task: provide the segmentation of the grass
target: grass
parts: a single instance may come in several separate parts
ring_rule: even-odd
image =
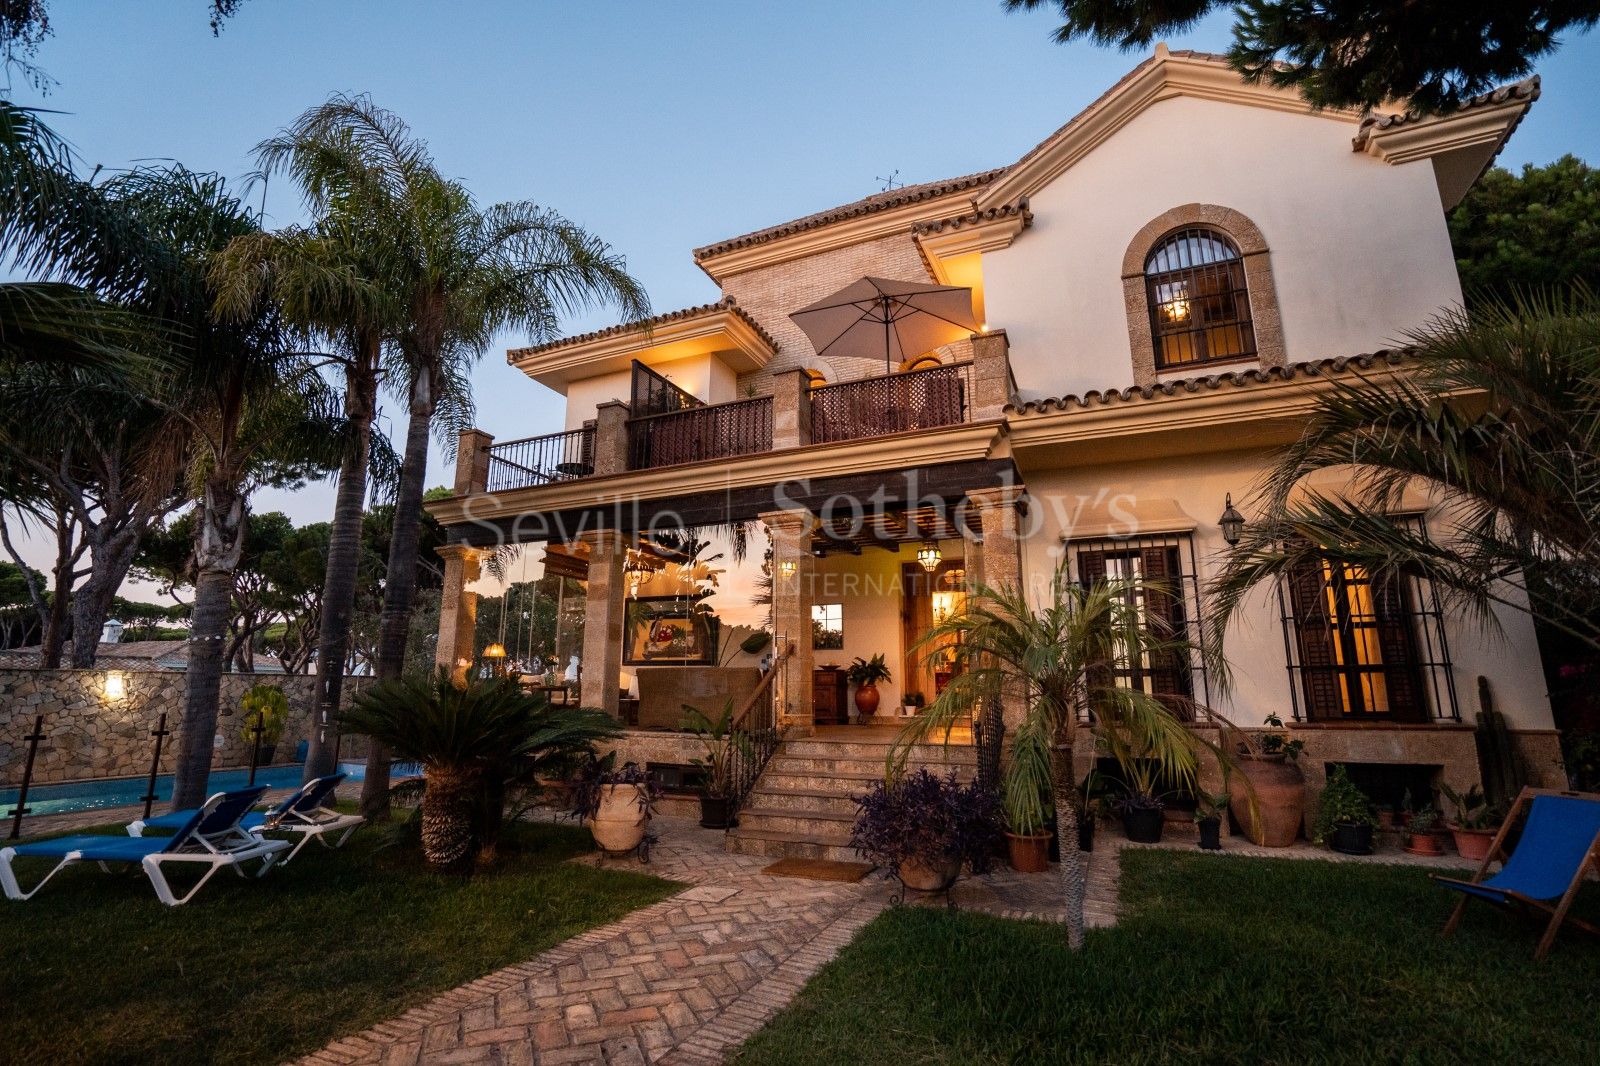
[[[922,908],[897,908],[883,914],[807,985],[796,1001],[746,1044],[737,1060],[741,1064],[930,1063],[1407,1063],[1528,1062],[1593,1065],[1600,1042],[1600,943],[1568,930],[1543,965],[1530,961],[1537,938],[1529,926],[1484,906],[1471,908],[1461,930],[1449,941],[1437,935],[1455,899],[1414,868],[1211,856],[1168,851],[1128,851],[1122,855],[1122,916],[1116,929],[1090,931],[1081,956],[1066,951],[1059,927]],[[1600,890],[1588,885],[1578,903],[1585,917],[1595,921]]]
[[[571,936],[664,898],[677,889],[671,881],[562,861],[593,848],[588,832],[576,826],[510,825],[497,870],[468,879],[431,874],[411,849],[377,847],[383,834],[363,829],[339,852],[310,845],[288,866],[257,882],[219,873],[191,903],[176,909],[160,906],[142,872],[107,874],[88,864],[66,870],[29,903],[0,902],[0,1002],[5,1004],[1,1059],[17,1062],[84,1063],[277,1063],[396,1015],[438,993],[533,955]],[[18,860],[24,886],[49,867],[44,859]]]

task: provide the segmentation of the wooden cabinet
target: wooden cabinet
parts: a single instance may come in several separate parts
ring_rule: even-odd
[[[848,724],[847,700],[848,696],[848,683],[844,669],[816,669],[813,675],[813,719],[815,725],[839,725]]]

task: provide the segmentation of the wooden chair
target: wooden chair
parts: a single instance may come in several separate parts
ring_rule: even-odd
[[[1540,961],[1547,953],[1564,923],[1600,937],[1600,928],[1569,915],[1569,908],[1590,871],[1600,876],[1600,795],[1524,787],[1494,839],[1488,853],[1469,882],[1432,875],[1436,883],[1463,894],[1443,930],[1443,936],[1456,931],[1469,900],[1476,897],[1506,909],[1537,910],[1550,918],[1533,957]],[[1528,820],[1514,852],[1506,855],[1504,847],[1509,831],[1524,810]],[[1492,877],[1484,879],[1489,866],[1496,858],[1503,858],[1502,868]]]

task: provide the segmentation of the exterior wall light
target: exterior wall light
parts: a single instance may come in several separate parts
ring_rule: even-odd
[[[1228,545],[1233,546],[1239,544],[1246,521],[1242,514],[1234,507],[1229,493],[1225,495],[1225,508],[1218,520],[1218,525],[1221,530],[1223,538]]]
[[[783,560],[778,563],[778,571],[779,575],[785,578],[793,577],[796,573],[797,569],[797,564],[792,560]]]
[[[126,695],[126,685],[125,678],[122,672],[118,670],[111,670],[106,675],[104,692],[107,698],[113,700],[123,699]]]
[[[932,540],[925,540],[919,549],[916,556],[917,561],[926,572],[932,573],[937,569],[942,560],[942,553],[937,543]]]

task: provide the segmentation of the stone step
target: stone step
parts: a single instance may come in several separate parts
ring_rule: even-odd
[[[781,772],[770,767],[759,779],[757,791],[765,788],[811,790],[845,796],[864,794],[871,789],[873,783],[882,779],[882,774],[846,775],[807,771],[792,773]]]
[[[884,757],[828,757],[791,754],[784,752],[774,756],[769,763],[769,768],[785,772],[837,773],[852,776],[868,775],[881,779],[885,771],[886,763]],[[925,767],[937,774],[945,774],[952,770],[957,771],[958,775],[976,773],[976,763],[944,762],[933,760],[912,760],[907,764],[910,769]]]
[[[749,806],[739,812],[740,825],[752,828],[805,834],[832,843],[847,839],[856,819],[854,811],[846,813],[818,810],[790,810],[760,806]]]
[[[819,758],[869,758],[881,761],[886,758],[892,746],[888,743],[871,741],[847,742],[799,739],[785,742],[782,749],[785,754]],[[946,746],[936,743],[914,745],[909,750],[909,759],[913,762],[943,762],[977,764],[977,750],[969,745],[956,745]]]
[[[750,796],[749,806],[771,810],[810,811],[825,811],[833,813],[853,815],[857,809],[851,793],[825,788],[775,786],[763,781]]]
[[[732,853],[780,858],[787,857],[825,859],[844,862],[860,862],[862,857],[846,844],[826,841],[809,834],[787,833],[741,826],[730,831],[725,839],[725,845]]]

